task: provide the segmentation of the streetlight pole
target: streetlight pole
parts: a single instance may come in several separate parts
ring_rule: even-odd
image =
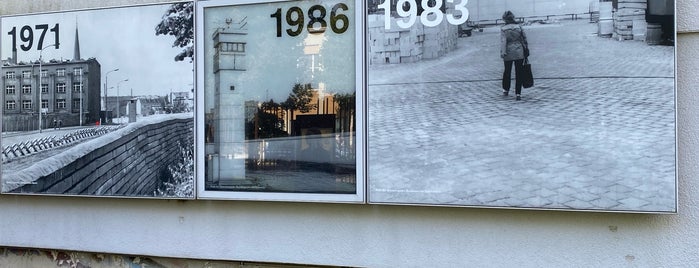
[[[57,45],[54,43],[55,44],[51,44],[44,47],[39,50],[40,55],[39,60],[39,95],[38,93],[39,99],[38,97],[39,106],[38,104],[39,110],[39,131],[41,134],[42,130],[42,114],[43,110],[42,103],[43,105],[42,98],[42,53],[44,49],[53,46]]]
[[[126,82],[130,80],[127,79],[126,79],[119,81],[117,84],[117,117],[120,121],[120,95],[119,91],[120,85],[122,82]]]
[[[119,68],[116,68],[105,73],[105,96],[104,101],[105,107],[104,105],[105,114],[105,122],[107,119],[108,103],[108,96],[107,92],[108,88],[108,75],[112,72],[119,71]]]
[[[83,72],[81,67],[80,71],[79,76],[80,83],[79,81],[80,89],[79,93],[80,95],[80,101],[79,106],[80,104],[80,119],[79,126],[82,126],[83,124],[83,86],[84,88],[83,79]]]

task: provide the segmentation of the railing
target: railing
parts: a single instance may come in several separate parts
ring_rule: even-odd
[[[121,128],[121,126],[104,126],[102,127],[98,127],[78,130],[61,136],[51,136],[30,140],[15,144],[4,146],[2,152],[2,162],[5,163],[18,158],[24,157],[55,148],[64,147],[86,139],[102,135]]]
[[[520,23],[527,21],[547,21],[551,19],[558,18],[565,19],[576,20],[591,16],[591,12],[587,12],[583,13],[569,13],[561,14],[541,15],[521,17],[514,19]],[[478,28],[497,25],[504,24],[504,19],[494,19],[492,20],[488,20],[468,21],[467,26]]]

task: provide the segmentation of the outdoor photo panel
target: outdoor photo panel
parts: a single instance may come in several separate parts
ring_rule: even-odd
[[[677,213],[675,88],[675,15],[674,0],[616,0],[612,1],[568,0],[368,0],[366,9],[368,154],[368,203],[633,212],[654,213]],[[527,61],[533,74],[533,87],[523,87]]]
[[[363,160],[360,141],[362,121],[358,108],[362,99],[357,60],[357,27],[363,12],[358,12],[355,0],[336,0],[330,1],[309,0],[301,1],[197,1],[197,79],[199,91],[198,115],[199,196],[205,198],[224,199],[359,202],[364,202]]]
[[[174,2],[162,4],[1,17],[2,101],[2,193],[19,194],[168,198],[186,199],[194,198],[194,127],[193,2]]]

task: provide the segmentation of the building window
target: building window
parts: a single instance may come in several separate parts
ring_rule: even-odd
[[[64,83],[57,83],[56,86],[56,93],[65,93],[66,91],[66,84]]]
[[[44,78],[48,77],[48,71],[46,70],[42,70],[40,71],[40,75],[43,79]]]
[[[76,76],[81,76],[83,73],[83,69],[82,67],[78,67],[73,69],[73,75]]]
[[[61,77],[65,76],[65,69],[63,68],[59,68],[61,69],[57,69],[56,74],[57,76]]]
[[[80,108],[80,101],[81,103],[80,99],[73,99],[72,102],[72,108],[74,111],[75,112],[79,112]]]
[[[219,50],[222,52],[245,52],[245,43],[223,43],[219,44]]]
[[[22,94],[31,94],[31,85],[22,85]]]
[[[44,94],[48,94],[49,90],[48,89],[48,84],[42,84],[41,87],[41,93]]]
[[[56,109],[65,109],[66,107],[66,100],[64,99],[56,99]]]
[[[8,95],[14,95],[16,93],[15,88],[15,86],[13,85],[6,85],[6,90],[5,94]]]
[[[5,78],[8,79],[16,79],[16,77],[15,72],[6,72],[6,74]]]
[[[31,71],[22,71],[22,78],[26,79],[30,79],[31,77]]]
[[[6,101],[6,104],[5,109],[8,110],[15,110],[16,108],[16,102],[13,100],[9,100],[11,101]]]
[[[78,92],[82,92],[82,83],[75,83],[77,84],[73,84],[73,92],[80,93]]]
[[[32,101],[30,100],[22,100],[22,108],[26,110],[31,110],[32,108]]]
[[[41,108],[43,109],[45,109],[43,108],[48,109],[49,105],[48,100],[42,100],[41,103]]]

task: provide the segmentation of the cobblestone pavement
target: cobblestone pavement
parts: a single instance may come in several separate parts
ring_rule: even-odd
[[[509,97],[502,96],[500,82],[503,63],[499,56],[499,28],[489,28],[460,39],[458,49],[439,59],[407,64],[369,66],[368,108],[368,158],[369,200],[373,202],[533,208],[674,212],[676,208],[674,74],[674,47],[650,46],[638,41],[619,41],[595,36],[596,24],[581,20],[554,24],[525,26],[531,50],[531,59],[536,85],[523,91],[522,101],[515,101],[513,88]]]

